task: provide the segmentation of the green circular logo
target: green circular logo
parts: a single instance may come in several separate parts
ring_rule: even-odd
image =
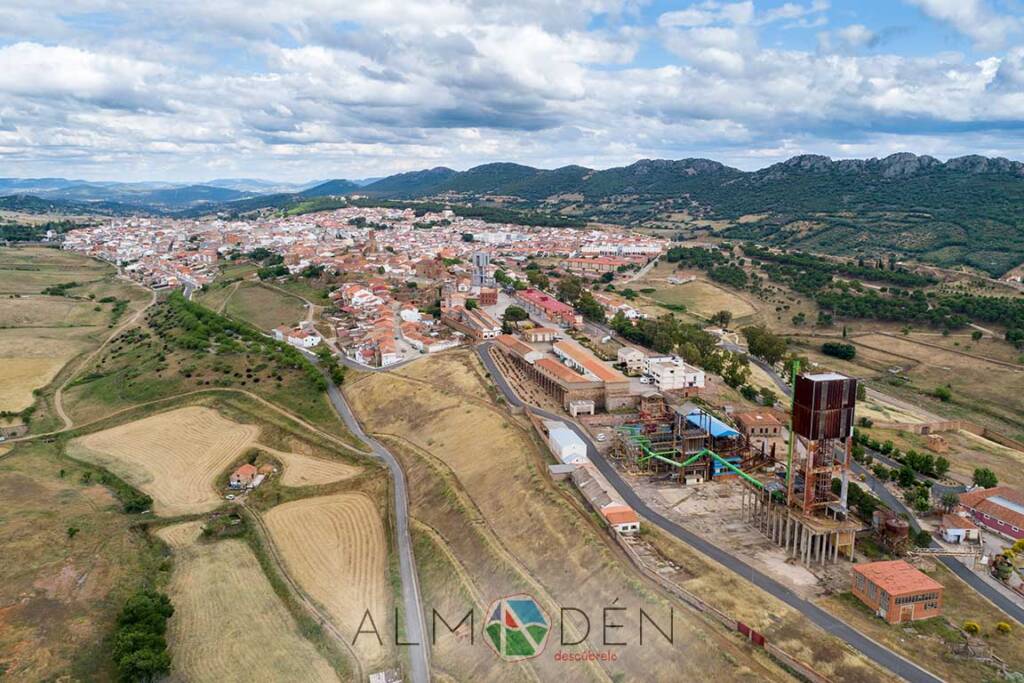
[[[483,627],[485,642],[505,661],[516,661],[537,656],[543,651],[550,629],[550,621],[535,599],[528,595],[519,594],[502,598],[493,602],[487,612],[488,616]]]

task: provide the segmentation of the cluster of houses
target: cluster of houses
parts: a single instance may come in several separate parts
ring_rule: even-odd
[[[261,485],[265,479],[276,471],[273,465],[269,464],[265,464],[258,466],[248,463],[240,466],[233,471],[229,477],[229,486],[232,490],[241,491],[254,489]]]

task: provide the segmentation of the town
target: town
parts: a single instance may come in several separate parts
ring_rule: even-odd
[[[728,393],[729,380],[673,353],[662,353],[630,340],[630,329],[653,314],[636,299],[631,285],[665,258],[671,243],[615,228],[567,229],[498,224],[409,208],[351,207],[294,217],[267,217],[249,221],[130,219],[68,233],[63,248],[115,263],[126,276],[157,291],[181,288],[191,298],[240,284],[224,277],[233,268],[251,263],[244,277],[263,287],[289,287],[304,279],[321,283],[321,300],[304,300],[305,315],[260,332],[318,358],[326,352],[354,370],[396,369],[420,357],[473,347],[512,409],[524,415],[553,458],[547,473],[553,482],[570,482],[638,567],[656,575],[660,584],[702,610],[715,611],[700,593],[691,591],[643,531],[655,516],[667,525],[678,525],[807,601],[844,593],[862,605],[843,604],[844,615],[862,609],[893,627],[962,611],[944,585],[921,570],[941,561],[974,591],[1020,611],[1024,590],[1015,558],[1024,548],[1024,493],[1009,487],[930,479],[896,461],[901,456],[866,437],[859,428],[872,425],[856,408],[865,391],[855,378],[823,368],[765,365],[775,391]],[[230,500],[243,499],[271,470],[245,463],[232,474]],[[992,660],[970,620],[960,624],[970,647],[955,655],[974,661]],[[725,319],[707,327],[723,348],[732,337]],[[933,464],[944,450],[940,427],[928,436]],[[748,364],[746,354],[718,349],[727,364]],[[814,668],[789,657],[785,662],[816,681]],[[669,276],[671,286],[686,286],[696,275]]]

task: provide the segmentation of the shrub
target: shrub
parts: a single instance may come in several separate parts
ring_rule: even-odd
[[[1010,623],[1003,621],[996,623],[996,630],[1001,634],[1008,634],[1012,632],[1012,626]]]
[[[970,620],[964,622],[962,627],[964,631],[971,635],[976,635],[980,633],[981,629],[978,623]]]

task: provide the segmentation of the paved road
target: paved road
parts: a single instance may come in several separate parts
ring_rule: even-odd
[[[511,405],[528,409],[545,418],[564,422],[587,443],[588,457],[629,505],[647,520],[797,610],[812,622],[845,642],[885,668],[910,681],[917,682],[940,683],[940,679],[862,634],[810,602],[800,597],[788,588],[732,555],[664,517],[650,508],[621,477],[616,469],[599,452],[587,433],[575,423],[566,418],[523,403],[507,383],[488,352],[490,344],[477,346],[477,354]]]
[[[402,586],[402,596],[405,618],[405,635],[404,642],[409,643],[408,652],[411,670],[411,680],[415,683],[426,683],[430,682],[429,645],[409,527],[408,496],[405,475],[397,458],[377,441],[366,434],[352,412],[339,388],[326,376],[328,383],[328,396],[333,406],[351,433],[369,445],[374,455],[386,464],[394,482],[395,500],[396,536],[399,555],[399,564]],[[315,361],[315,356],[308,353]]]

